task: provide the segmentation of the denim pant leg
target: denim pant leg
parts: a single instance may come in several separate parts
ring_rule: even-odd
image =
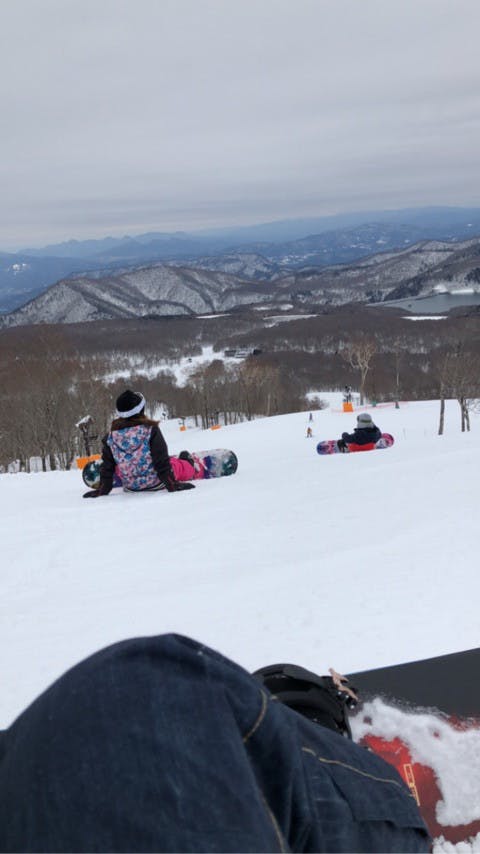
[[[271,697],[262,724],[257,727],[246,746],[258,782],[292,851],[301,852],[430,852],[430,839],[414,798],[394,768],[379,757],[329,729],[314,723]]]
[[[308,721],[271,698],[249,674],[223,656],[187,638],[169,635],[126,641],[103,650],[69,671],[32,704],[3,736],[4,756],[0,763],[0,851],[159,851],[246,851],[427,851],[429,843],[416,809],[401,786],[383,783],[383,778],[397,776],[384,762],[337,735]]]
[[[310,799],[311,811],[308,836],[304,841],[304,851],[358,852],[427,852],[431,850],[431,841],[413,795],[394,768],[377,755],[327,729],[295,716]],[[296,714],[286,708],[286,714]]]
[[[23,713],[5,734],[5,753],[0,764],[0,851],[143,851],[287,851],[285,838],[257,781],[246,747],[264,717],[268,698],[247,673],[218,654],[190,640],[172,635],[121,642],[96,654],[62,676]]]

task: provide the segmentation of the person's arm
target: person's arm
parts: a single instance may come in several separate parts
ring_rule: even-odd
[[[84,498],[94,498],[107,495],[111,492],[113,485],[113,480],[116,464],[112,453],[110,447],[107,443],[107,435],[102,440],[102,460],[100,468],[100,485],[98,489],[94,490],[90,490],[83,495]]]
[[[346,432],[345,432],[343,433],[342,434],[342,438],[345,442],[350,443],[355,442],[356,436],[355,438],[355,434],[350,434]]]
[[[102,461],[100,469],[100,494],[105,495],[109,494],[113,486],[113,481],[116,465],[111,449],[107,442],[107,435],[102,438]]]
[[[158,426],[152,428],[150,439],[150,449],[152,458],[152,462],[159,479],[165,486],[169,492],[178,491],[195,488],[193,484],[176,481],[170,463],[170,459],[166,442]]]
[[[175,480],[171,469],[169,455],[167,445],[163,436],[159,428],[156,426],[152,428],[150,439],[150,448],[153,466],[160,481],[165,484],[166,488],[171,491],[169,483]]]

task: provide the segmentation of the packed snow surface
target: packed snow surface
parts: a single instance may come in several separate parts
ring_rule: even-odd
[[[447,402],[446,435],[437,436],[439,403],[425,402],[371,410],[381,429],[396,436],[391,449],[355,455],[317,456],[315,442],[354,427],[356,415],[334,411],[335,399],[327,409],[314,412],[311,425],[306,412],[247,422],[213,431],[193,428],[181,433],[176,420],[161,424],[171,453],[215,447],[231,447],[239,457],[239,470],[233,477],[198,483],[190,492],[132,495],[118,491],[98,500],[82,500],[83,485],[79,471],[0,475],[0,503],[2,523],[2,691],[0,695],[0,725],[5,725],[42,689],[67,667],[102,646],[127,637],[172,631],[187,634],[215,647],[250,669],[275,661],[291,661],[319,671],[331,665],[346,672],[438,655],[478,646],[478,470],[480,455],[480,418],[474,415],[471,433],[460,433],[458,403]],[[310,423],[315,438],[305,438]]]
[[[251,670],[272,662],[289,661],[323,673],[331,665],[344,673],[473,648],[479,645],[478,494],[480,447],[480,417],[472,413],[472,432],[461,434],[459,404],[447,401],[445,436],[437,436],[439,403],[432,401],[369,409],[381,429],[396,436],[393,448],[369,453],[320,457],[315,452],[316,442],[354,428],[356,414],[342,413],[340,394],[327,396],[329,408],[314,412],[312,423],[307,412],[257,420],[210,431],[191,428],[182,433],[176,420],[161,424],[171,453],[219,447],[233,448],[240,460],[237,475],[199,483],[189,492],[132,495],[118,491],[98,500],[82,500],[83,486],[79,471],[0,475],[0,505],[2,524],[1,666],[0,727],[8,725],[29,702],[68,667],[103,646],[133,636],[178,632],[207,643]],[[476,772],[465,791],[450,774],[440,817],[454,817],[461,806],[469,816],[472,804],[480,803],[480,781]],[[455,774],[455,753],[479,754],[479,741],[457,732],[444,740],[436,761]],[[414,746],[420,758],[429,746],[419,721]],[[306,439],[307,426],[313,427],[314,439]]]

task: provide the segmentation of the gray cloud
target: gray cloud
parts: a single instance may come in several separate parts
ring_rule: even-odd
[[[479,205],[480,127],[480,62],[477,43],[480,19],[478,0],[309,0],[93,0],[14,0],[2,6],[0,96],[3,124],[0,146],[0,248],[64,239],[149,230],[189,229],[339,211],[434,204]]]

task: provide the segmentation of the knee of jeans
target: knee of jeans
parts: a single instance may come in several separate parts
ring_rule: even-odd
[[[201,707],[206,714],[210,713],[219,720],[227,721],[225,715],[233,717],[240,736],[246,743],[257,733],[265,719],[270,700],[268,695],[253,676],[237,664],[211,648],[187,636],[172,633],[156,636],[129,639],[105,648],[77,666],[82,671],[81,676],[88,672],[91,686],[96,685],[102,693],[107,682],[155,693],[160,703],[163,695],[168,696],[170,709],[177,703],[182,707],[191,704],[193,714]]]
[[[254,677],[240,666],[220,653],[187,637],[179,635],[165,636],[165,643],[177,645],[180,656],[184,656],[190,667],[195,665],[204,677],[204,690],[212,690],[212,694],[218,695],[219,689],[223,693],[233,714],[244,742],[248,742],[261,726],[265,719],[271,696],[262,688]]]

